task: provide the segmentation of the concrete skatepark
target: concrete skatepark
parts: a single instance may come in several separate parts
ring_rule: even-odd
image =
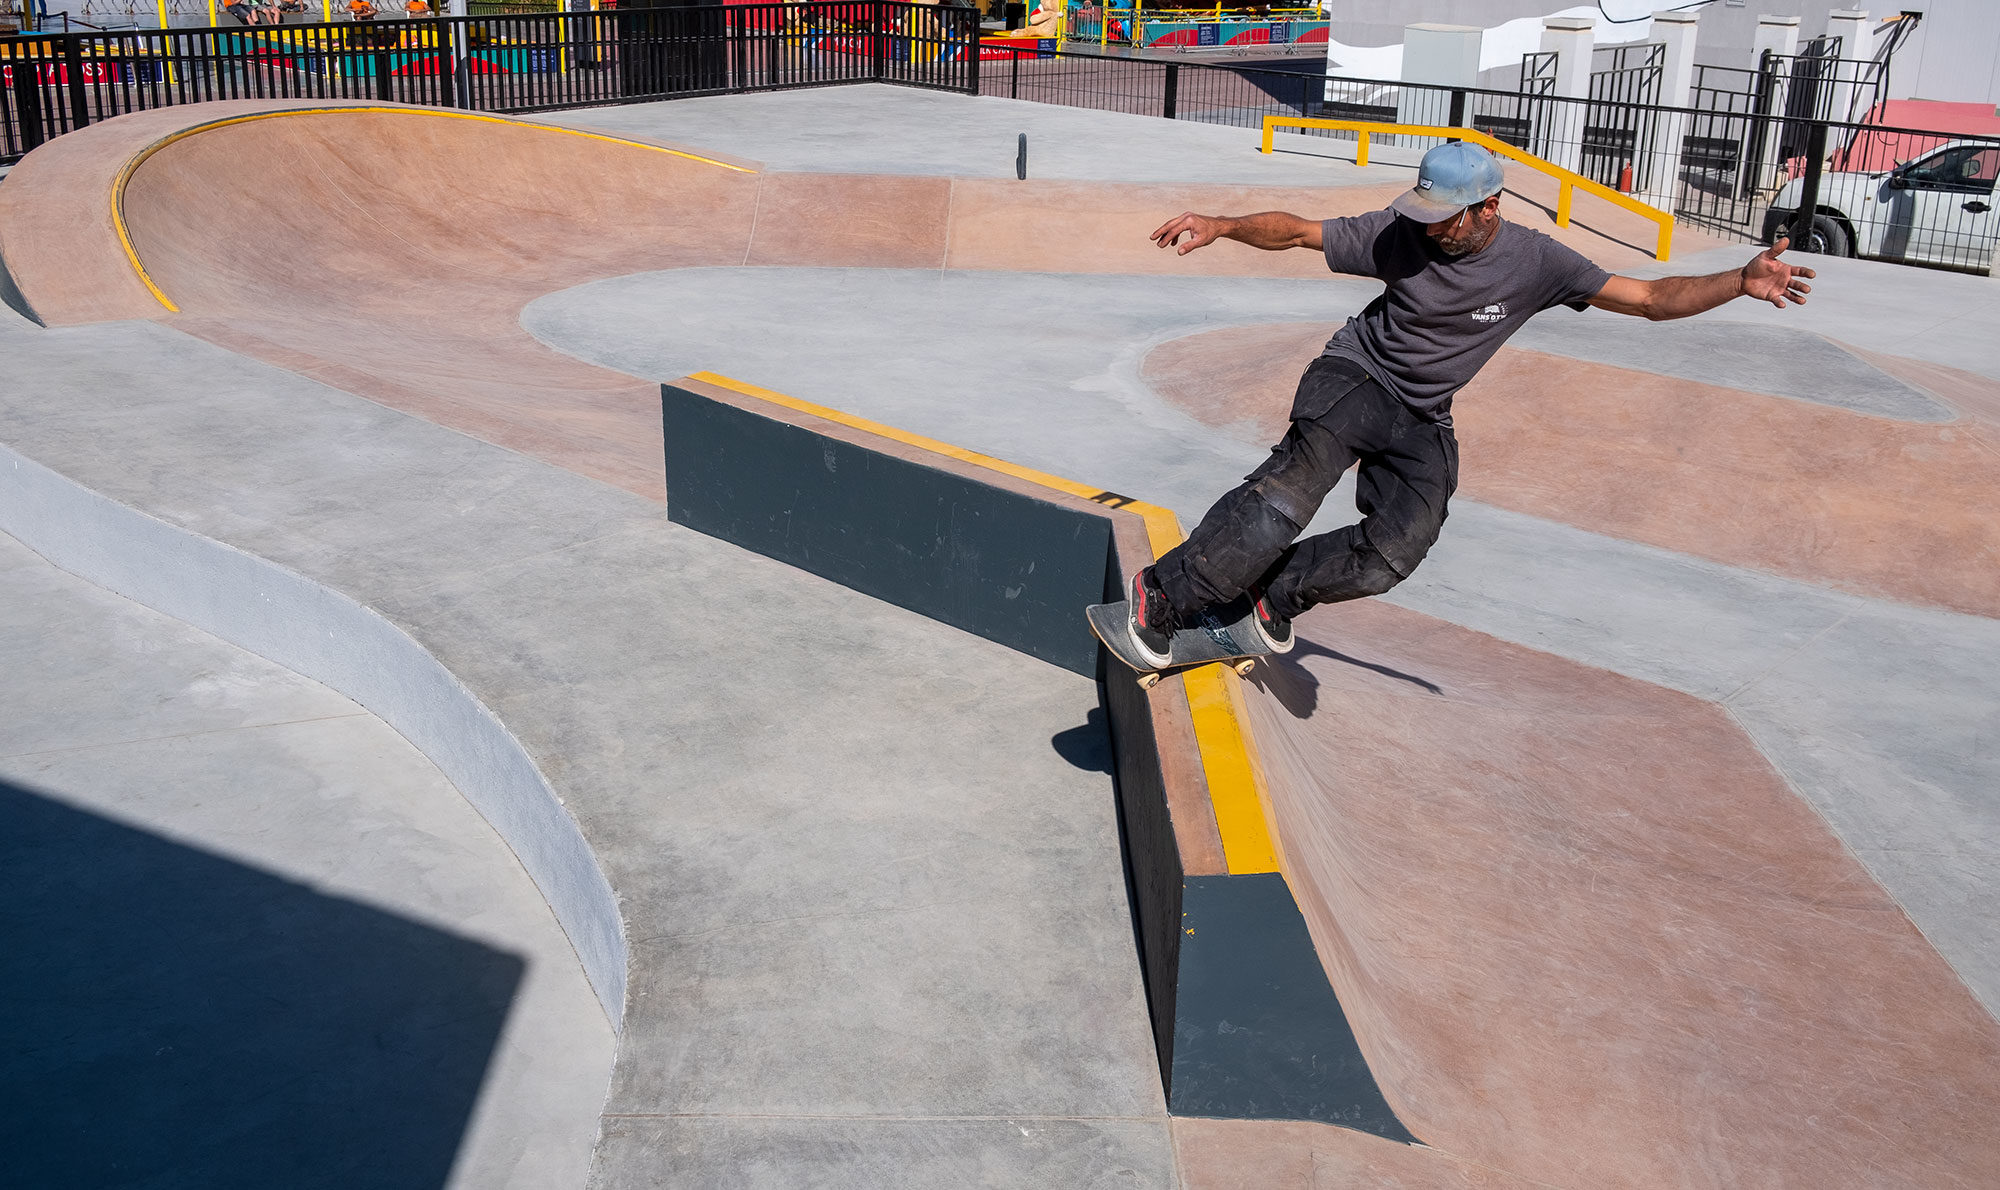
[[[1173,511],[1186,523],[1259,458],[1316,343],[1375,291],[1298,253],[1159,254],[1144,233],[1182,208],[1358,213],[1409,184],[1393,163],[1357,169],[1324,144],[1261,157],[1252,132],[872,86],[567,112],[535,121],[250,102],[143,112],[54,140],[0,182],[0,250],[11,288],[0,426],[0,527],[29,550],[7,555],[17,673],[9,796],[158,837],[424,926],[400,945],[456,954],[479,1003],[425,1068],[454,1070],[420,1141],[320,1170],[328,1184],[1433,1186],[1990,1185],[2000,1173],[2000,932],[1990,892],[2000,855],[1996,477],[2000,302],[1991,280],[1828,260],[1803,310],[1730,306],[1682,324],[1546,313],[1461,396],[1462,483],[1444,539],[1422,570],[1384,599],[1312,612],[1293,658],[1229,689],[1254,759],[1260,826],[1379,1093],[1418,1146],[1313,1114],[1179,1112],[1163,1078],[1122,851],[1132,831],[1110,693],[1093,678],[673,522],[660,384],[708,373]],[[1620,273],[1734,268],[1751,252],[1681,229],[1670,266],[1649,260],[1647,226],[1580,208],[1564,239]],[[248,1151],[266,1174],[294,1161],[280,1116],[196,1145],[213,1171]],[[1235,877],[1225,816],[1174,822],[1189,879]],[[352,744],[319,743],[313,767],[257,729],[313,722],[380,733],[362,777]],[[73,1173],[87,1133],[66,1103],[18,1150]],[[225,731],[265,760],[217,746],[173,782],[144,744]],[[194,717],[133,728],[126,707],[180,707],[195,684],[169,673],[239,674]],[[319,830],[245,828],[300,812],[277,771],[373,796],[314,801]],[[1510,218],[1548,229],[1548,195],[1511,170]],[[367,824],[399,814],[436,850],[385,853]],[[1018,132],[1030,135],[1031,179],[1012,178]]]

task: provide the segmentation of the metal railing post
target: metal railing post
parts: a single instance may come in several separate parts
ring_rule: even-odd
[[[952,9],[964,14],[958,23],[967,30],[968,76],[967,92],[975,96],[980,95],[980,81],[981,61],[983,54],[978,11],[974,9]]]
[[[435,47],[437,51],[439,89],[438,100],[440,106],[459,107],[457,78],[458,64],[450,41],[451,27],[444,27],[437,30],[435,36]]]
[[[745,23],[741,24],[732,32],[727,32],[730,43],[731,76],[725,80],[725,89],[733,93],[741,93],[749,87],[749,51],[750,29],[747,22],[750,18],[740,17]]]
[[[44,124],[39,81],[41,63],[32,57],[24,55],[12,59],[12,87],[20,129],[20,148],[22,153],[30,152],[44,143]]]
[[[1816,212],[1824,161],[1826,155],[1827,123],[1815,120],[1810,126],[1807,139],[1805,169],[1799,205],[1789,228],[1790,238],[1795,249],[1805,251],[1810,243],[1811,228]]]
[[[888,77],[887,62],[891,41],[887,25],[890,14],[893,10],[887,0],[874,0],[871,6],[873,14],[875,52],[872,57],[872,80],[879,81]]]
[[[471,87],[473,72],[468,62],[471,51],[467,29],[469,23],[465,17],[455,18],[451,31],[451,53],[453,58],[455,93],[458,108],[470,109],[474,106]]]
[[[74,131],[85,127],[90,123],[88,100],[83,68],[84,62],[82,51],[83,34],[66,34],[64,38],[64,62],[67,79],[71,121],[69,130]]]
[[[1179,74],[1179,63],[1169,62],[1166,66],[1163,101],[1163,117],[1170,120],[1176,118]]]
[[[1452,91],[1448,123],[1453,127],[1465,127],[1465,113],[1467,97],[1465,90],[1461,88],[1456,88]]]

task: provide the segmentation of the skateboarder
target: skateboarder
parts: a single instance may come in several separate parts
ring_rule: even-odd
[[[1338,331],[1299,381],[1286,433],[1265,461],[1210,509],[1188,539],[1133,578],[1129,630],[1138,653],[1164,667],[1172,634],[1202,610],[1248,593],[1255,603],[1254,621],[1274,652],[1291,648],[1291,620],[1310,606],[1384,593],[1413,572],[1439,535],[1457,479],[1457,447],[1450,418],[1451,398],[1533,314],[1560,305],[1601,309],[1658,320],[1688,317],[1745,295],[1783,307],[1805,302],[1813,270],[1782,263],[1783,239],[1734,272],[1644,280],[1615,276],[1538,231],[1500,219],[1501,167],[1490,151],[1457,141],[1426,152],[1414,187],[1381,211],[1320,222],[1277,211],[1232,218],[1183,213],[1151,234],[1157,245],[1185,254],[1226,237],[1265,250],[1304,248],[1322,252],[1331,271],[1382,279],[1386,290]],[[1296,541],[1342,474],[1357,463],[1359,524]]]

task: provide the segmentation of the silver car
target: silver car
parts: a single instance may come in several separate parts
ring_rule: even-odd
[[[1810,233],[1798,247],[1823,254],[1856,256],[1984,273],[1991,271],[2000,231],[1993,208],[1995,179],[2000,176],[2000,144],[1990,141],[1950,141],[1883,172],[1829,171],[1822,176]],[[1800,202],[1803,179],[1790,180],[1773,200],[1765,225],[1767,243],[1791,222]]]

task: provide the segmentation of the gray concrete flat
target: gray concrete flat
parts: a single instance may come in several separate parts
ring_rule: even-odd
[[[658,505],[147,324],[43,332],[9,316],[0,421],[8,448],[6,525],[65,565],[350,692],[421,746],[513,843],[578,946],[607,1011],[625,1022],[595,1177],[606,1183],[740,1184],[736,1143],[631,1147],[672,1120],[715,1137],[784,1126],[795,1139],[767,1154],[769,1185],[815,1181],[854,1126],[883,1124],[874,1162],[926,1185],[925,1153],[1021,1186],[1070,1170],[1132,1171],[1137,1186],[1172,1184],[1166,1122],[1122,886],[1109,766],[1092,682],[670,525]],[[57,410],[37,396],[83,373],[93,380]],[[592,892],[593,877],[619,890],[616,909]]]
[[[1379,186],[1384,179],[1342,159],[1258,153],[1258,133],[1252,129],[1064,107],[988,96],[977,98],[879,85],[770,92],[548,113],[535,117],[549,122],[684,142],[747,157],[784,171],[1014,178],[1018,135],[1028,135],[1030,179],[1284,186]]]

